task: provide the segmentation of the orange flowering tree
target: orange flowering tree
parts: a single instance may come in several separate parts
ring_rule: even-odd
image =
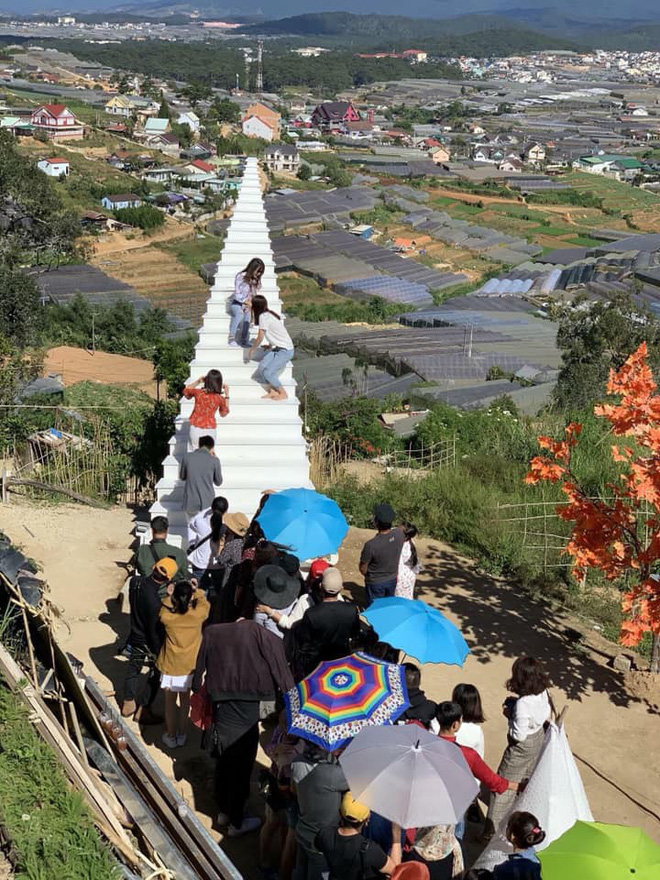
[[[611,455],[619,470],[619,481],[607,487],[607,498],[591,498],[582,486],[572,467],[573,452],[579,441],[581,425],[573,423],[567,426],[562,441],[542,436],[537,439],[545,453],[532,459],[525,481],[530,485],[545,481],[560,483],[567,500],[556,507],[558,515],[573,526],[565,551],[573,558],[573,573],[580,578],[589,568],[600,570],[609,581],[626,580],[626,589],[621,599],[625,619],[622,625],[621,643],[627,646],[637,645],[645,633],[650,632],[653,638],[651,670],[660,673],[660,579],[655,573],[660,574],[660,396],[649,363],[646,343],[642,343],[619,370],[610,372],[606,391],[617,400],[596,406],[594,412],[608,422],[612,436],[626,439],[610,446]]]

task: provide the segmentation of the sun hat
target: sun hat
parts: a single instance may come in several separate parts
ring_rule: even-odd
[[[343,585],[343,581],[341,573],[338,568],[330,567],[323,572],[322,579],[322,583],[321,587],[324,593],[331,595],[336,595],[341,592]]]
[[[245,537],[249,528],[249,520],[245,514],[240,512],[232,512],[230,513],[226,513],[223,517],[223,524],[233,533],[240,537]]]
[[[370,817],[370,809],[355,799],[350,792],[346,792],[342,799],[340,811],[342,817],[355,822],[364,822]]]
[[[301,584],[299,578],[291,577],[280,565],[265,565],[258,569],[254,576],[253,591],[259,602],[277,610],[288,607],[299,596]]]
[[[300,571],[300,560],[293,554],[284,552],[281,553],[277,564],[290,576],[293,577]]]
[[[163,557],[155,563],[152,573],[156,574],[159,579],[167,580],[167,582],[171,581],[176,574],[178,569],[178,564],[172,557]]]
[[[324,559],[320,558],[314,560],[311,565],[309,569],[309,576],[313,579],[319,578],[323,573],[326,569],[330,567],[330,563]]]

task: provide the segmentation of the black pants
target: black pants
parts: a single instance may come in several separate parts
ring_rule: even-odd
[[[234,827],[240,827],[244,818],[245,806],[250,794],[250,779],[257,754],[259,729],[257,722],[238,739],[217,755],[215,779],[216,797],[219,811],[228,815],[231,823]]]
[[[144,645],[136,644],[131,641],[131,656],[128,662],[124,686],[124,698],[125,702],[135,701],[143,707],[151,706],[155,700],[160,686],[160,674]],[[148,676],[145,689],[137,697],[138,683],[142,670],[145,665],[149,667]]]
[[[453,873],[453,867],[454,857],[453,852],[443,859],[435,861],[427,861],[413,850],[404,855],[403,861],[414,861],[419,862],[427,866],[431,880],[451,880]]]

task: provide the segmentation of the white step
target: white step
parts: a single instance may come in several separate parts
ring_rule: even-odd
[[[252,463],[247,463],[243,466],[234,465],[223,468],[223,486],[225,490],[244,489],[253,489],[261,491],[267,488],[280,490],[288,488],[295,484],[300,484],[300,478],[301,468],[299,464],[282,464],[278,466],[275,462],[260,466],[256,466]],[[161,478],[156,485],[159,501],[172,501],[181,499],[184,491],[184,482],[178,479],[169,479]],[[218,457],[222,466],[222,457]]]
[[[282,444],[268,446],[268,460],[273,469],[283,467],[307,467],[307,454],[305,445]],[[245,444],[227,445],[219,442],[215,449],[224,471],[238,467],[245,468],[250,468],[254,466],[254,450]],[[180,463],[186,450],[181,450],[179,454],[169,454],[163,462],[163,478],[174,481],[178,476]]]
[[[239,385],[239,379],[231,380],[223,372],[223,379],[230,387],[230,414],[235,406],[254,402],[260,400],[265,393],[264,388],[256,379],[249,377],[247,383]],[[296,392],[296,383],[290,370],[282,373],[280,377],[280,382],[291,398]],[[193,402],[185,400],[181,403],[180,414],[189,418],[193,408]],[[228,416],[219,421],[225,421]]]
[[[250,447],[264,447],[263,455],[267,455],[267,448],[271,443],[277,445],[292,443],[302,439],[302,421],[298,415],[294,418],[280,419],[276,422],[271,419],[251,417],[240,419],[228,418],[223,420],[217,431],[218,443],[221,447],[223,444],[232,445],[239,443],[246,443],[249,438]],[[188,420],[184,420],[175,427],[175,434],[169,440],[170,452],[178,456],[187,449],[188,427]]]

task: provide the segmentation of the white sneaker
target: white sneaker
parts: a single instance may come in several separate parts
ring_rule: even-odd
[[[260,818],[254,817],[246,817],[239,828],[231,824],[228,829],[228,836],[233,838],[241,836],[244,834],[255,831],[260,828],[262,821]]]
[[[172,749],[178,747],[178,741],[176,735],[170,735],[166,732],[162,734],[161,740],[168,748]]]
[[[187,734],[185,733],[178,733],[176,736],[176,740],[178,748],[179,747],[183,747],[186,745],[187,739]]]
[[[232,347],[239,347],[239,345],[235,340],[232,340],[229,342],[229,346]]]
[[[230,825],[230,819],[228,815],[222,812],[219,812],[216,817],[217,825],[220,826],[226,826]]]

